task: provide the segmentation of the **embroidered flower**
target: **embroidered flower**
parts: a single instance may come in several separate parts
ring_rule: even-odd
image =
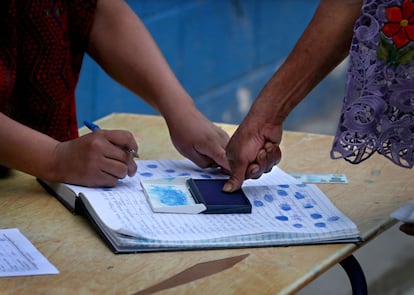
[[[409,42],[414,40],[414,3],[411,2],[411,0],[404,0],[401,6],[394,6],[386,8],[386,15],[388,22],[384,24],[382,31],[387,37],[391,37],[396,47],[399,49],[407,45]]]

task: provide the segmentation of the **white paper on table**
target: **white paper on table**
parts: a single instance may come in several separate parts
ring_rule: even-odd
[[[34,246],[17,228],[12,228],[10,229],[0,229],[0,277],[26,276],[52,274],[58,274],[59,272]]]

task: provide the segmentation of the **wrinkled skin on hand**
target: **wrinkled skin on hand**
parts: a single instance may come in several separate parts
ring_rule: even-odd
[[[279,146],[282,136],[282,126],[269,124],[259,125],[245,121],[240,126],[232,137],[226,149],[227,156],[231,169],[231,175],[229,180],[225,185],[223,190],[231,192],[239,189],[245,179],[252,178],[258,178],[264,173],[268,172],[276,165],[280,162],[281,156],[281,151]]]

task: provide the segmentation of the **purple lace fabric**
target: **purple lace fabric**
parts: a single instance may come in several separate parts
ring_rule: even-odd
[[[357,164],[367,159],[376,152],[386,157],[401,167],[412,168],[414,163],[414,14],[414,3],[410,0],[365,0],[362,7],[361,14],[354,27],[354,34],[350,50],[348,71],[344,101],[339,124],[331,152],[331,158],[335,159],[342,158],[352,163]]]

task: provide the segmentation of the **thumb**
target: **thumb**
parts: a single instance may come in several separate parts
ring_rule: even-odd
[[[244,176],[245,174],[242,169],[239,169],[239,171],[234,171],[231,175],[227,182],[224,185],[222,189],[225,192],[232,192],[236,191],[240,189],[244,180]]]

